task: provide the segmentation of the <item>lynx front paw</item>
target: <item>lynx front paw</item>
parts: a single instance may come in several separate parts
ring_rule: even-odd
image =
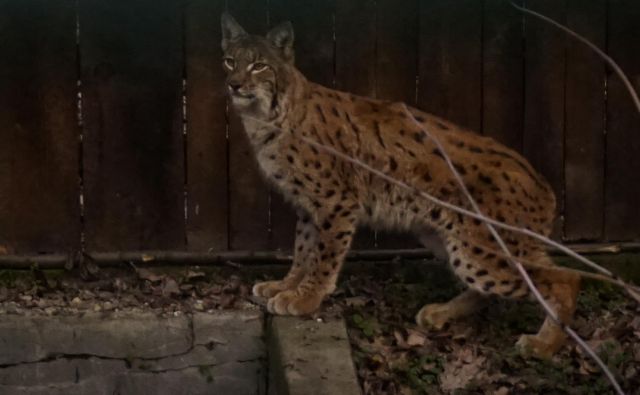
[[[523,356],[533,356],[542,359],[551,359],[557,350],[561,347],[563,342],[558,341],[551,343],[546,342],[537,335],[522,335],[516,343],[516,347]]]
[[[416,316],[416,321],[417,325],[423,328],[433,328],[440,331],[450,319],[449,306],[445,303],[435,303],[424,306]]]
[[[292,315],[296,316],[309,314],[318,309],[323,299],[323,295],[313,294],[302,294],[297,290],[287,290],[279,293],[268,301],[267,308],[270,313],[281,315]]]
[[[268,299],[274,297],[279,293],[286,290],[294,288],[283,281],[267,281],[256,283],[253,287],[252,292],[254,296],[263,297]]]

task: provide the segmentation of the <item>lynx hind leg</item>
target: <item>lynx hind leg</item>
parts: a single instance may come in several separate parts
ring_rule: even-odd
[[[253,286],[252,293],[256,296],[263,297],[268,299],[273,297],[283,291],[295,289],[307,273],[308,265],[313,259],[312,254],[315,254],[315,248],[317,237],[317,229],[307,214],[299,211],[296,226],[296,234],[294,248],[294,257],[292,265],[288,273],[282,280],[258,282]]]
[[[416,317],[419,325],[430,325],[437,328],[442,327],[447,321],[469,315],[484,306],[487,301],[486,295],[496,295],[509,298],[516,298],[526,296],[528,292],[526,286],[517,273],[509,265],[506,260],[500,258],[494,253],[478,246],[488,243],[479,241],[476,243],[460,240],[453,236],[445,236],[445,244],[449,257],[449,264],[457,277],[470,289],[447,303],[426,305],[420,311]]]
[[[447,322],[466,316],[480,309],[486,304],[487,300],[481,293],[474,289],[469,289],[445,303],[436,303],[428,304],[422,307],[416,316],[416,322],[420,327],[442,329]],[[433,230],[425,230],[418,235],[420,242],[426,247],[432,250],[435,256],[440,259],[449,259],[449,263],[453,265],[452,263],[454,259],[460,259],[459,247],[452,244],[457,242],[446,239],[443,241]]]
[[[449,253],[451,257],[450,262],[456,275],[472,289],[479,293],[487,295],[491,294],[510,299],[518,299],[531,296],[528,288],[518,271],[511,267],[507,260],[499,256],[494,252],[498,247],[491,247],[490,251],[479,242],[474,245],[469,242],[458,242],[448,243]],[[513,249],[517,254],[527,255],[528,260],[537,263],[538,267],[526,269],[534,283],[547,302],[556,312],[560,320],[565,324],[569,324],[576,307],[576,301],[580,283],[580,276],[574,273],[564,272],[543,268],[553,266],[552,261],[545,252],[537,250],[537,246],[525,245],[516,239],[516,244]],[[517,344],[524,354],[531,355],[542,358],[549,358],[564,344],[566,337],[562,328],[550,318],[546,318],[537,334],[521,336]]]
[[[486,303],[487,299],[474,290],[468,289],[448,302],[444,303],[434,303],[423,306],[416,316],[416,323],[423,328],[429,328],[442,329],[447,322],[472,314],[482,308]]]
[[[567,326],[571,323],[577,302],[577,298],[580,286],[580,276],[574,273],[568,273],[542,269],[536,269],[529,274],[542,295],[549,305],[556,313],[560,321]],[[551,358],[565,343],[566,335],[562,327],[549,317],[546,317],[537,334],[521,336],[516,345],[526,355],[531,355],[545,359]]]

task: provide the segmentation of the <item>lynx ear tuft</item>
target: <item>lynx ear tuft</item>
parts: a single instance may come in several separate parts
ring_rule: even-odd
[[[224,12],[221,17],[222,39],[221,45],[224,52],[226,51],[230,42],[240,37],[247,35],[246,31],[242,28],[230,14],[226,12]]]
[[[288,21],[280,24],[272,29],[268,32],[266,37],[273,45],[282,50],[284,54],[287,59],[293,59],[293,49],[294,35],[292,23]]]

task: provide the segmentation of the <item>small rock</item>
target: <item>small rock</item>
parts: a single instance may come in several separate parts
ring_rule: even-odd
[[[82,300],[78,297],[76,297],[72,299],[71,302],[72,305],[78,305],[82,303]]]
[[[21,295],[19,298],[24,301],[27,302],[31,301],[34,298],[30,295]]]

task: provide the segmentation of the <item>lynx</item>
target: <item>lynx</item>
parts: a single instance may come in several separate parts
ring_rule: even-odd
[[[298,211],[292,268],[282,280],[256,283],[252,290],[255,295],[266,298],[268,312],[284,315],[305,315],[318,309],[326,295],[334,291],[338,275],[357,227],[363,225],[386,229],[407,230],[426,242],[434,230],[443,242],[451,269],[469,289],[447,303],[426,305],[417,313],[416,320],[420,326],[442,328],[448,321],[475,312],[489,294],[511,299],[530,297],[529,290],[519,274],[502,255],[495,239],[481,221],[442,208],[405,189],[400,188],[303,140],[307,138],[340,151],[442,200],[464,207],[470,207],[439,149],[429,135],[439,140],[483,212],[494,219],[527,228],[546,235],[551,232],[555,209],[555,196],[549,185],[521,155],[489,138],[480,136],[441,118],[404,105],[362,97],[324,87],[307,80],[294,66],[293,27],[287,22],[273,28],[265,37],[250,35],[228,14],[222,14],[223,67],[227,72],[226,87],[233,110],[239,116],[264,176]],[[501,231],[501,235],[514,255],[538,264],[529,273],[545,298],[564,323],[573,317],[580,280],[577,274],[545,270],[553,264],[541,244],[513,232]],[[543,357],[551,357],[562,345],[566,338],[561,327],[547,317],[537,334],[522,335],[517,344],[522,350]]]

